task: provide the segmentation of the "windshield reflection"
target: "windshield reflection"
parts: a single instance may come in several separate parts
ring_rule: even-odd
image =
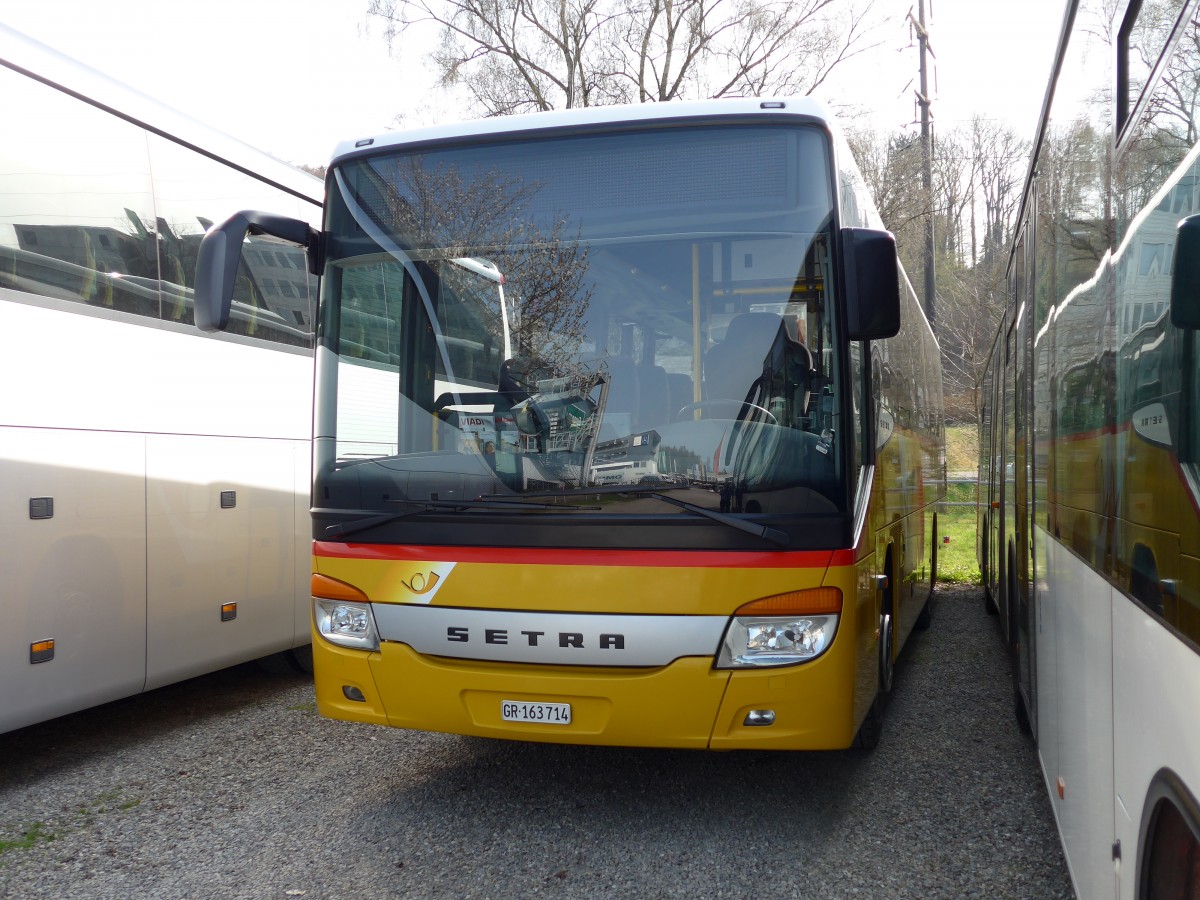
[[[605,510],[662,515],[669,506],[648,493],[611,492],[612,487],[659,487],[684,502],[722,513],[830,513],[842,503],[835,397],[836,360],[829,282],[831,206],[822,137],[812,128],[772,128],[753,137],[766,172],[729,172],[707,158],[746,131],[645,134],[521,145],[519,152],[456,150],[371,159],[337,172],[322,342],[336,352],[336,371],[323,375],[325,415],[336,423],[335,454],[319,477],[358,484],[355,508],[378,509],[378,498],[441,501],[605,487],[596,500]],[[644,171],[623,180],[610,158],[653,149],[680,151],[680,141],[696,165],[664,169],[674,183],[652,186]],[[589,161],[608,172],[607,181],[583,165]]]

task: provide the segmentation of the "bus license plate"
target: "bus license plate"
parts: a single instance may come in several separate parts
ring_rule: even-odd
[[[529,722],[545,724],[570,725],[571,721],[571,704],[557,703],[544,703],[504,700],[501,706],[501,712],[503,721],[520,722]]]

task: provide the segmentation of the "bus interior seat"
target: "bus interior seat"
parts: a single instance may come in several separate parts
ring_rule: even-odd
[[[672,412],[669,384],[670,377],[662,366],[644,364],[637,367],[640,403],[636,423],[636,430],[643,431],[659,426],[667,422]]]
[[[693,379],[688,375],[680,373],[668,373],[666,379],[670,413],[673,418],[680,410],[696,401]]]
[[[787,377],[793,374],[804,382],[801,413],[807,412],[809,398],[809,386],[814,370],[813,356],[807,346],[793,338],[782,315],[769,312],[750,312],[738,315],[730,320],[724,340],[714,346],[705,354],[704,395],[706,400],[744,401],[755,382],[768,370]],[[792,368],[798,362],[801,373]]]
[[[638,375],[638,368],[630,358],[622,356],[611,356],[604,363],[609,378],[608,393],[600,433],[600,440],[609,440],[627,436],[635,431],[639,422],[641,393]]]
[[[704,356],[704,374],[703,383],[704,399],[743,400],[754,382],[762,373],[764,360],[774,343],[780,329],[784,327],[782,316],[767,312],[754,312],[737,315],[729,322],[724,339],[708,350]]]

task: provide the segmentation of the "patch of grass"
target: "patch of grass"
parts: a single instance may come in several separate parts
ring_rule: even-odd
[[[55,836],[52,832],[48,831],[44,822],[35,822],[23,830],[18,838],[9,840],[0,839],[0,854],[13,850],[22,850],[29,849],[41,842],[54,840]]]
[[[955,425],[946,427],[946,442],[947,470],[952,473],[976,472],[978,467],[978,427],[974,425]]]
[[[979,584],[981,580],[976,554],[976,536],[977,516],[975,483],[952,483],[947,486],[946,503],[938,513],[939,538],[944,541],[938,546],[938,577],[940,581]],[[957,503],[970,504],[961,506]]]
[[[76,809],[80,822],[86,825],[91,824],[96,816],[115,811],[127,811],[140,805],[142,798],[128,794],[119,789],[112,789],[101,793],[90,803],[79,804]]]
[[[951,481],[947,486],[946,502],[938,513],[939,539],[950,541],[938,546],[938,577],[940,581],[977,584],[981,581],[976,555],[976,524],[977,520],[975,475],[978,469],[978,425],[971,424],[946,426],[946,466],[949,479],[961,478],[966,479],[965,483]]]

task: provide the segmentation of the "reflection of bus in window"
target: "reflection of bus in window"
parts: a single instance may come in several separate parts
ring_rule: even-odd
[[[314,418],[314,610],[317,697],[325,715],[397,726],[530,740],[623,745],[805,749],[876,743],[895,661],[909,634],[929,621],[937,529],[934,503],[944,494],[940,372],[937,347],[828,112],[814,101],[788,99],[604,108],[479,122],[453,130],[382,136],[364,150],[345,145],[331,164],[320,264],[324,270]],[[201,246],[202,270],[230,262],[217,237]],[[216,284],[197,292],[217,323],[226,293]],[[481,272],[455,261],[484,260],[503,276],[501,295]],[[876,409],[891,410],[887,432],[880,432]]]
[[[253,235],[244,247],[226,336],[203,337],[192,326],[196,254],[206,227],[240,209],[264,204],[318,222],[320,181],[177,115],[0,25],[0,331],[12,338],[0,358],[0,376],[10,388],[0,409],[0,477],[5,585],[0,604],[5,625],[0,643],[0,731],[12,729],[282,650],[302,665],[309,641],[307,513],[309,492],[310,400],[315,286],[302,249]]]
[[[392,400],[400,373],[402,348],[396,330],[389,325],[401,302],[392,287],[404,274],[386,260],[364,259],[340,274],[343,302],[340,312],[339,349],[346,363],[339,377],[338,429],[343,457],[365,458],[396,453],[399,409]],[[427,301],[442,311],[434,369],[436,394],[462,396],[462,392],[488,386],[511,351],[511,331],[504,293],[504,276],[488,259],[448,258],[425,265],[424,272],[432,289]],[[490,404],[465,404],[440,416],[443,426],[434,427],[443,440],[463,447],[478,444],[482,453],[488,440],[497,441],[497,427]],[[470,436],[465,439],[451,432],[456,430]]]
[[[1198,94],[1200,16],[1194,4],[1121,3],[1113,4],[1076,0],[1066,4],[1066,17],[1030,165],[1008,268],[1008,296],[984,383],[988,410],[980,440],[980,562],[989,601],[1013,662],[1014,705],[1018,722],[1035,740],[1075,891],[1079,897],[1196,897],[1200,891],[1200,721],[1194,713],[1200,690],[1200,473],[1196,423],[1200,421],[1200,298],[1194,273],[1200,253],[1196,199],[1200,176],[1200,150],[1193,116]]]

